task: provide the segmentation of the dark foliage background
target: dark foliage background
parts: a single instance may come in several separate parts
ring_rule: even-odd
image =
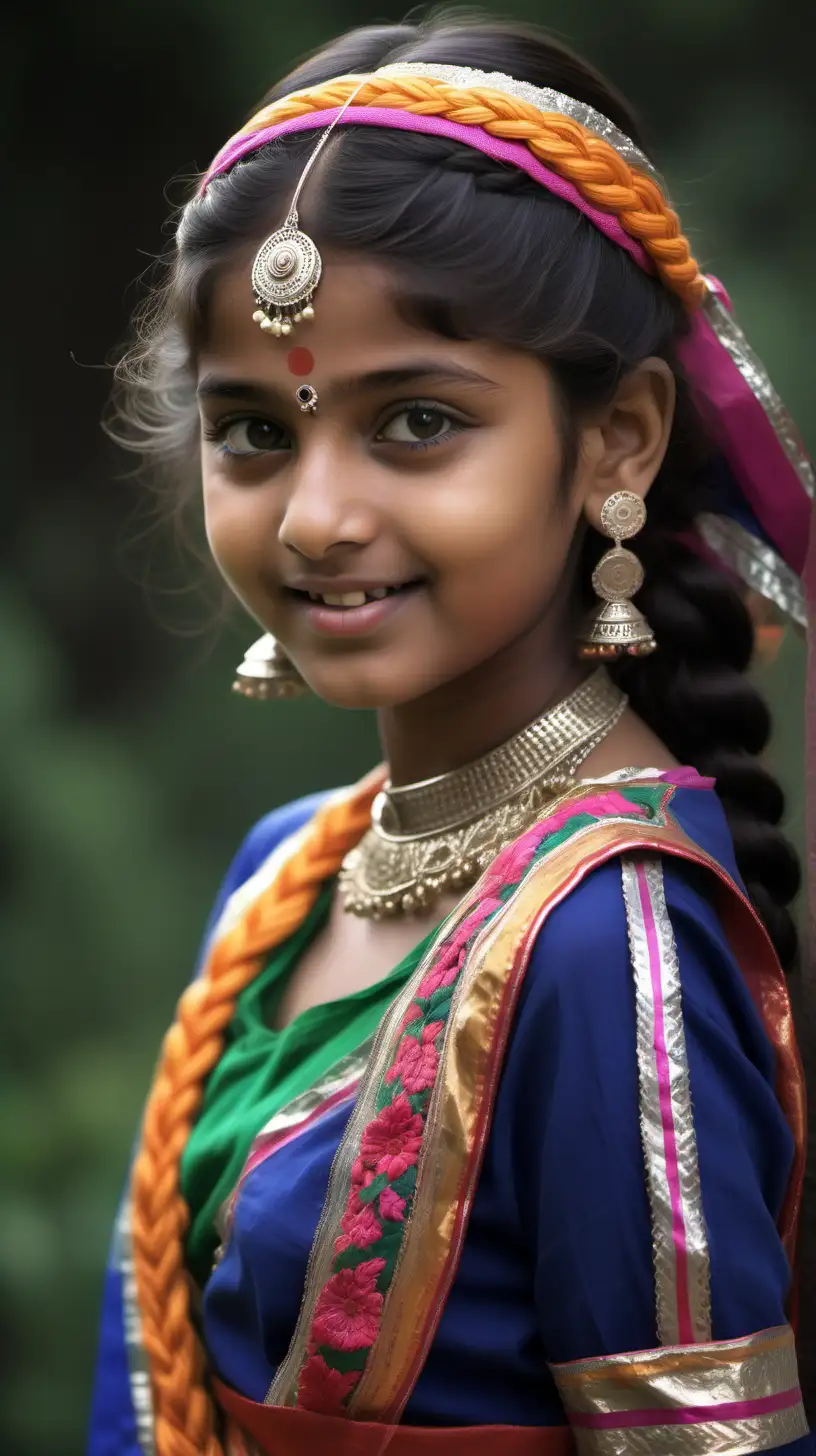
[[[179,560],[168,537],[145,537],[149,503],[97,426],[110,382],[104,362],[123,335],[138,289],[129,283],[162,247],[166,180],[205,163],[275,77],[297,57],[344,27],[405,14],[396,3],[319,0],[298,8],[272,0],[43,0],[5,10],[2,24],[3,246],[3,574],[0,583],[0,970],[3,1012],[0,1021],[0,1446],[11,1456],[73,1456],[82,1451],[101,1272],[113,1210],[156,1047],[189,970],[212,893],[239,838],[264,810],[299,793],[357,775],[377,752],[371,722],[312,704],[260,708],[229,696],[230,673],[253,629],[245,623],[194,636],[210,610],[195,588],[196,568]],[[816,13],[807,0],[616,0],[516,0],[512,13],[547,24],[589,54],[640,106],[703,264],[726,278],[743,321],[813,446],[811,330],[816,96],[811,79]],[[787,696],[775,756],[792,784],[799,780],[800,649],[787,638],[773,671]],[[794,797],[791,827],[802,831]]]

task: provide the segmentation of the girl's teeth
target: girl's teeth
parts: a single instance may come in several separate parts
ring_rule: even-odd
[[[366,601],[366,593],[359,591],[340,594],[323,594],[323,600],[327,605],[339,607],[358,607],[364,605]]]
[[[313,592],[308,593],[310,599],[314,602],[334,607],[353,608],[359,607],[372,600],[381,600],[400,589],[397,587],[384,587],[374,588],[367,592],[359,591],[330,594],[320,594]]]

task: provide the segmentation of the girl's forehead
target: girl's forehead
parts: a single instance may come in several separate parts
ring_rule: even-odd
[[[314,299],[315,320],[298,324],[289,338],[278,338],[262,331],[253,317],[256,306],[250,282],[251,262],[242,257],[222,270],[213,285],[197,355],[198,372],[202,375],[217,366],[241,367],[242,372],[307,375],[314,371],[348,374],[387,366],[397,356],[429,357],[443,362],[467,361],[477,367],[503,370],[513,361],[541,368],[533,358],[489,340],[454,340],[421,325],[419,310],[410,307],[411,284],[397,269],[375,259],[326,252],[320,288]]]
[[[308,331],[313,335],[318,331],[325,335],[339,331],[344,334],[347,347],[356,339],[385,331],[404,330],[410,326],[400,311],[399,300],[406,287],[396,269],[383,262],[362,255],[324,253],[322,281],[314,300],[315,321],[298,327],[298,343]],[[220,271],[211,290],[208,323],[214,337],[222,333],[233,336],[236,320],[251,321],[256,307],[251,282],[251,260],[242,254]],[[273,338],[265,341],[270,347],[277,343],[285,349],[287,341]],[[293,334],[288,342],[296,342]]]

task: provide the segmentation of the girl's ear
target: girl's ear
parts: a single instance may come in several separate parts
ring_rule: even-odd
[[[675,406],[676,390],[674,376],[668,364],[662,359],[650,358],[635,368],[622,380],[614,397],[583,431],[578,473],[584,513],[592,527],[600,529],[601,510],[608,497],[618,491],[628,491],[645,498],[662,464],[669,441]]]

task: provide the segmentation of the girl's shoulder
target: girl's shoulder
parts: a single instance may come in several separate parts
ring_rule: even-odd
[[[683,1014],[705,1020],[713,1034],[739,1043],[765,1072],[769,1045],[722,917],[723,895],[744,894],[724,809],[709,780],[675,787],[669,814],[693,850],[689,857],[657,852],[613,855],[585,874],[545,917],[532,944],[517,1019],[518,1028],[560,1024],[562,1037],[567,1022],[577,1037],[599,1035],[603,1040],[619,1023],[631,1026],[636,997],[649,994],[658,973],[665,993],[670,982],[682,1000]],[[733,888],[728,889],[707,864],[694,860],[695,848],[724,871]]]

